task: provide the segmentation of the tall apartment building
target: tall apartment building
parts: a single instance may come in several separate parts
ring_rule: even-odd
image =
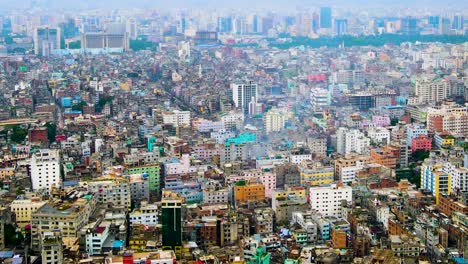
[[[65,200],[53,201],[44,205],[32,214],[31,229],[31,248],[36,251],[40,250],[41,240],[45,233],[55,230],[60,230],[62,237],[74,238],[79,236],[80,231],[87,223],[90,216],[95,211],[97,203],[97,198],[95,194],[91,193],[87,193],[80,191],[74,191],[69,193]]]
[[[312,209],[316,210],[324,216],[344,217],[341,206],[342,206],[343,202],[350,203],[352,202],[352,187],[344,185],[340,182],[327,186],[311,187],[309,191],[309,197],[310,204]]]
[[[415,88],[415,95],[419,98],[420,102],[425,103],[432,103],[439,102],[448,98],[451,96],[452,92],[450,81],[443,79],[432,80],[424,79],[416,81]]]
[[[161,203],[161,213],[162,235],[162,242],[163,248],[170,248],[177,251],[182,247],[182,205],[185,201],[179,195],[173,192],[167,191],[163,191]]]
[[[54,28],[45,26],[47,27],[40,27],[35,29],[34,34],[34,51],[36,55],[43,56],[50,56],[55,49],[60,49],[60,43],[61,35],[60,28]]]
[[[331,97],[330,93],[327,89],[319,88],[311,88],[310,95],[310,99],[313,111],[317,111],[315,112],[321,111],[330,105],[331,101]]]
[[[232,96],[232,100],[233,100],[236,107],[237,108],[241,110],[244,114],[249,114],[249,103],[258,99],[258,85],[251,82],[243,84],[237,83],[235,83],[231,84]]]
[[[264,116],[264,121],[265,131],[268,135],[269,134],[273,132],[277,132],[282,130],[285,128],[285,124],[287,120],[287,114],[283,112],[278,109],[271,109],[271,110],[267,112]]]
[[[453,135],[457,135],[461,136],[468,135],[468,105],[458,105],[454,103],[445,103],[438,107],[432,107],[428,109],[427,114],[427,125],[429,131],[438,132],[447,132]]]
[[[354,129],[350,130],[350,129],[344,127],[340,127],[336,133],[337,137],[337,152],[343,155],[354,153],[363,154],[369,154],[370,139],[364,135],[361,131]]]
[[[53,187],[60,187],[62,183],[60,172],[60,162],[61,162],[59,150],[53,149],[42,149],[32,155],[30,167],[32,186],[32,190],[37,191],[42,190],[48,192]]]
[[[103,204],[110,204],[114,206],[124,206],[130,208],[131,204],[131,194],[129,180],[126,178],[118,176],[104,175],[104,176],[88,181],[80,182],[81,185],[85,187],[91,192],[96,194],[98,203]]]
[[[442,171],[442,165],[438,164],[438,162],[434,160],[430,159],[426,159],[421,167],[421,189],[430,191],[432,195],[436,198],[436,204],[439,204],[439,194],[445,194],[449,195],[451,192],[451,176],[446,172]]]
[[[451,193],[456,193],[457,191],[466,192],[468,191],[468,168],[466,167],[460,167],[456,166],[450,162],[446,162],[443,167],[443,171],[450,175],[451,182],[450,185],[451,189]]]
[[[146,226],[154,226],[158,224],[158,218],[159,210],[157,205],[155,204],[149,204],[146,202],[142,202],[139,208],[135,209],[129,214],[129,218],[130,224],[140,223]]]
[[[243,203],[251,201],[263,201],[265,198],[265,186],[262,184],[258,182],[250,182],[245,180],[241,180],[237,182],[236,182],[233,188],[234,190],[234,199],[235,203]]]
[[[326,137],[316,136],[318,137],[307,138],[307,145],[310,150],[311,153],[317,157],[325,157],[327,153],[327,139]]]

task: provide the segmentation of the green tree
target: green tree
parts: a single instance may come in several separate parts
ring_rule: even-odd
[[[47,129],[47,136],[50,143],[54,142],[57,132],[57,127],[55,123],[53,123],[49,122],[45,124],[45,126]]]
[[[391,121],[391,126],[396,126],[394,125],[398,124],[399,120],[398,118],[392,118]]]
[[[4,235],[5,243],[6,245],[15,247],[21,245],[21,244],[24,240],[24,237],[22,233],[21,232],[17,232],[15,227],[13,225],[9,224],[5,224],[4,227]]]
[[[422,150],[418,150],[412,153],[412,157],[416,162],[420,161],[424,161],[425,159],[429,157],[430,152],[428,151]]]
[[[28,134],[28,130],[27,129],[22,127],[19,125],[11,125],[6,127],[8,128],[6,129],[10,130],[11,134],[10,136],[10,140],[18,144],[23,142]]]
[[[87,104],[87,103],[83,101],[79,102],[81,103],[74,104],[72,107],[72,110],[77,111],[83,111],[83,107],[88,105]]]
[[[70,48],[68,49],[80,49],[81,47],[81,41],[77,40],[78,41],[70,42],[68,47]]]

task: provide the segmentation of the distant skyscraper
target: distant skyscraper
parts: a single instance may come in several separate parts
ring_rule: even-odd
[[[429,16],[428,20],[428,24],[433,27],[436,28],[440,27],[439,26],[440,17],[438,16]]]
[[[320,28],[328,28],[326,29],[332,28],[332,11],[330,7],[322,7],[320,10]]]
[[[320,26],[320,19],[318,14],[314,12],[312,15],[312,31],[315,33],[319,30]]]
[[[456,30],[460,30],[464,28],[464,17],[461,15],[455,15],[453,18],[452,25],[452,29]]]
[[[50,56],[53,50],[60,49],[60,29],[57,28],[42,27],[35,29],[34,40],[34,50],[36,55],[43,56]]]
[[[418,33],[418,29],[417,26],[418,20],[415,18],[410,17],[406,17],[401,20],[401,32],[404,34],[411,35],[416,34]]]
[[[252,84],[254,83],[250,82],[247,84],[231,84],[232,94],[232,98],[236,107],[244,112],[244,114],[248,114],[249,112],[249,103],[253,100],[254,102],[257,97],[257,84]]]
[[[335,22],[334,27],[335,35],[339,36],[344,35],[348,33],[348,23],[347,19],[336,19]]]

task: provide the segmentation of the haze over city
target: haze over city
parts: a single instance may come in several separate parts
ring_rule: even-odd
[[[455,0],[369,1],[249,0],[130,0],[0,0],[0,262],[18,264],[387,264],[468,263],[468,1]]]

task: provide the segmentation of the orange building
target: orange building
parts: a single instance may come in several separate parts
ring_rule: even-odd
[[[395,219],[389,219],[388,222],[388,235],[408,235],[409,233],[403,226],[400,221],[399,221]]]
[[[331,236],[332,238],[332,244],[333,248],[338,249],[347,248],[347,233],[344,231],[338,228],[332,228]]]
[[[382,147],[382,148],[375,149],[371,149],[370,154],[371,160],[376,163],[391,169],[395,169],[397,165],[399,158],[391,148],[386,147]]]
[[[236,202],[261,201],[265,199],[265,187],[263,184],[255,182],[248,182],[244,180],[237,181],[234,187],[234,198]]]
[[[448,216],[450,216],[455,212],[459,212],[464,214],[468,214],[468,206],[460,202],[449,196],[443,194],[439,194],[439,202],[438,206],[439,210]]]

